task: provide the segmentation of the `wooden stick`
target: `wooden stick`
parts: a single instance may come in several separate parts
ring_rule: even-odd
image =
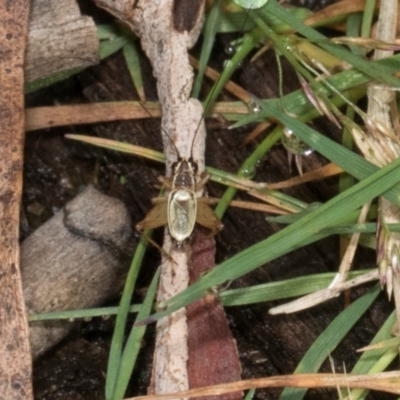
[[[29,11],[29,0],[0,0],[0,46],[1,50],[0,65],[0,113],[1,117],[0,132],[0,272],[1,279],[0,298],[0,396],[6,400],[33,399],[31,376],[32,372],[28,325],[25,312],[25,304],[22,290],[19,255],[19,220],[22,185],[22,176],[24,133],[24,100],[23,93],[24,75],[23,71]]]

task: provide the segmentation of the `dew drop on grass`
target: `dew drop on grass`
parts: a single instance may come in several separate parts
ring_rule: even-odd
[[[303,155],[307,156],[311,154],[313,151],[306,143],[301,140],[295,135],[292,133],[294,132],[287,128],[284,128],[282,138],[282,143],[284,147],[285,147],[287,151],[295,155]]]
[[[229,56],[229,57],[233,56],[236,52],[236,47],[230,43],[228,43],[225,47],[225,54]]]
[[[256,172],[256,168],[253,166],[249,167],[247,167],[241,170],[242,173],[244,178],[248,179],[252,179],[255,176]]]
[[[251,114],[258,114],[261,110],[261,108],[259,104],[253,99],[251,99],[248,103],[247,105],[248,109]]]
[[[262,7],[265,6],[268,1],[269,0],[234,0],[235,3],[240,6],[247,9],[257,9]]]

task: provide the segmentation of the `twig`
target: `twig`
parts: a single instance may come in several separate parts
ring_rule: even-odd
[[[179,393],[174,393],[162,395],[155,395],[135,397],[125,400],[173,400],[184,397],[188,398],[214,395],[215,396],[240,390],[244,390],[260,388],[294,387],[299,388],[334,388],[338,387],[347,388],[363,388],[373,390],[377,390],[391,393],[400,394],[400,373],[396,371],[376,374],[355,375],[337,374],[300,374],[276,376],[265,378],[253,379],[219,385],[205,387],[200,389],[194,389]]]
[[[140,1],[124,0],[111,1],[107,0],[96,0],[97,5],[106,9],[131,26],[141,39],[142,46],[153,66],[153,72],[157,80],[157,87],[162,110],[162,132],[167,171],[167,176],[171,176],[171,167],[178,157],[192,157],[198,165],[198,173],[204,171],[205,130],[203,118],[203,109],[199,101],[189,98],[193,82],[193,72],[189,63],[187,51],[196,41],[203,24],[204,0],[191,1],[189,7],[179,8],[179,5],[185,6],[185,2],[138,0]],[[180,310],[158,322],[151,391],[162,393],[188,389],[187,361],[188,360],[186,310]],[[165,300],[186,288],[189,282],[187,253],[180,251],[176,251],[166,228],[164,240],[164,248],[174,261],[163,260],[158,295],[159,302]]]
[[[97,123],[98,122],[107,122],[119,120],[138,119],[157,117],[161,117],[161,108],[159,104],[150,102],[145,103],[146,111],[140,103],[135,101],[119,102],[107,102],[88,104],[39,107],[29,108],[26,111],[26,131],[34,131],[40,129],[62,126]],[[240,106],[227,102],[221,102],[215,104],[211,111],[214,113],[225,113],[248,114],[248,110],[247,106]]]
[[[33,399],[31,376],[31,359],[28,327],[21,281],[19,253],[19,221],[22,184],[23,151],[24,135],[24,99],[23,95],[24,73],[23,69],[30,1],[25,0],[0,0],[0,36],[1,40],[0,75],[1,88],[0,105],[1,122],[0,127],[0,224],[0,274],[1,278],[0,301],[0,325],[1,329],[0,352],[0,396],[6,400],[21,399]]]

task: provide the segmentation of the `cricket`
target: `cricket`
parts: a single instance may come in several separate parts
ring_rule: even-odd
[[[171,236],[174,240],[178,248],[191,236],[196,223],[211,230],[211,236],[217,234],[224,226],[217,217],[212,209],[207,203],[207,197],[197,197],[196,192],[202,192],[211,175],[205,171],[197,177],[198,167],[191,155],[189,158],[181,157],[174,143],[166,132],[165,132],[177,154],[178,158],[176,162],[172,165],[172,177],[161,176],[157,179],[169,190],[168,196],[153,198],[152,202],[154,206],[145,217],[145,218],[136,225],[136,229],[141,232],[145,229],[152,229],[167,225]],[[192,148],[195,139],[193,139]]]

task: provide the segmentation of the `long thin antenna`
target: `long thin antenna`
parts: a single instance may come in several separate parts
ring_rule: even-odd
[[[180,154],[175,144],[170,136],[165,129],[161,126],[161,129],[166,136],[167,136],[175,150],[177,154],[177,157],[180,158]],[[154,117],[146,107],[145,107],[143,103],[139,101],[140,106],[142,107],[149,116],[153,118]]]

